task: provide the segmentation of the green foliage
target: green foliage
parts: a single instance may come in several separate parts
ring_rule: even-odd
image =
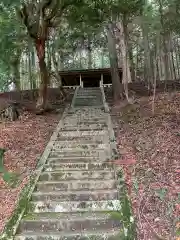
[[[115,220],[120,220],[118,221],[122,222],[123,228],[120,232],[120,239],[127,240],[132,240],[136,239],[136,227],[133,215],[132,216],[132,211],[130,202],[128,197],[124,180],[122,171],[121,169],[118,173],[119,188],[120,198],[119,209],[118,211],[114,211],[109,214],[111,214],[111,218]]]
[[[20,56],[23,49],[24,39],[25,41],[25,36],[23,33],[23,29],[21,25],[19,23],[17,19],[15,11],[15,5],[16,7],[19,3],[20,5],[19,1],[12,1],[8,0],[10,1],[3,1],[1,2],[0,11],[0,57],[1,55],[0,62],[0,90],[7,90],[7,83],[9,79],[11,74],[13,74],[13,72],[12,65],[17,63],[18,64],[19,59],[20,61]]]

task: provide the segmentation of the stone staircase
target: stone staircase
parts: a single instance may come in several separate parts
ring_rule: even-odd
[[[119,200],[118,186],[116,174],[114,167],[109,161],[112,155],[110,133],[108,122],[108,115],[102,108],[103,102],[101,89],[78,89],[74,97],[72,106],[73,110],[68,112],[62,119],[62,127],[59,131],[55,140],[52,145],[52,148],[31,198],[30,207],[29,211],[21,221],[15,239],[18,240],[94,240],[120,240],[119,234],[122,227],[120,220],[112,218],[112,212],[119,209]]]
[[[103,103],[102,92],[100,88],[79,88],[75,94],[75,98],[74,99],[75,101],[73,105],[74,108],[81,107],[88,107],[86,106],[93,107],[103,107]]]

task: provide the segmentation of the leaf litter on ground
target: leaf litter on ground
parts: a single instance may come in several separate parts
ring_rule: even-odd
[[[138,240],[173,239],[178,236],[178,228],[180,220],[180,171],[180,92],[157,94],[155,101],[155,112],[152,116],[152,97],[139,97],[135,104],[131,105],[119,103],[111,106],[111,113],[115,131],[119,151],[121,158],[115,163],[122,166],[129,195],[131,199],[134,214],[137,221]]]
[[[41,116],[28,112],[24,112],[17,121],[13,122],[0,123],[0,148],[6,150],[4,158],[4,166],[7,171],[16,175],[16,174],[21,176],[21,180],[18,185],[13,188],[8,185],[4,180],[8,179],[7,174],[4,179],[2,173],[0,175],[0,231],[1,233],[7,221],[11,216],[15,208],[20,192],[27,182],[31,173],[35,169],[39,159],[45,148],[51,136],[54,129],[59,121],[59,115],[51,113],[46,114]]]

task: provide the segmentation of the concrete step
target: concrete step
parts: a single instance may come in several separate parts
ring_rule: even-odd
[[[70,144],[69,142],[63,143],[61,141],[57,141],[55,142],[54,143],[52,149],[55,150],[57,150],[70,151],[75,149],[77,151],[91,150],[100,149],[105,149],[109,148],[109,144],[108,143],[104,144],[106,143],[99,144],[97,143],[95,144],[91,143],[93,144],[88,144],[76,143]]]
[[[84,163],[91,163],[95,162],[96,164],[96,162],[101,164],[102,163],[109,160],[110,158],[107,157],[106,159],[101,159],[97,157],[87,156],[74,156],[68,157],[70,156],[66,156],[62,157],[49,157],[47,161],[47,164],[52,165],[52,164],[67,163],[75,163],[79,162]]]
[[[79,162],[76,160],[77,161],[73,163],[68,160],[67,160],[66,164],[64,161],[62,164],[62,161],[58,159],[57,161],[55,160],[49,164],[46,164],[44,167],[44,171],[67,171],[72,170],[77,171],[77,170],[81,171],[88,170],[110,170],[114,169],[114,165],[112,163],[104,162],[98,163],[92,159],[91,161],[87,162],[87,160],[84,162]]]
[[[28,220],[28,214],[27,217],[21,223],[18,230],[18,233],[23,233],[27,232],[31,233],[38,232],[46,233],[52,232],[56,234],[64,232],[85,231],[83,230],[90,231],[94,231],[111,230],[115,228],[119,228],[119,230],[122,226],[120,220],[113,219],[112,215],[111,214],[101,213],[88,214],[79,213],[75,213],[73,217],[69,214],[57,214],[51,213],[53,214],[46,214],[46,212],[42,218],[41,214],[31,215],[30,213]],[[33,216],[33,219],[30,218]]]
[[[86,119],[90,120],[91,118],[93,119],[98,118],[105,119],[106,116],[107,118],[107,113],[105,113],[105,112],[101,110],[103,109],[95,108],[97,109],[93,108],[92,109],[90,108],[82,108],[79,110],[80,109],[76,109],[72,112],[67,113],[64,117],[63,119],[68,119],[68,117],[71,121],[74,118],[79,119],[77,118],[82,119]]]
[[[103,102],[101,98],[95,98],[91,97],[93,98],[88,98],[88,99],[85,97],[81,97],[83,98],[77,98],[74,103],[74,107],[89,106],[102,106],[103,104]]]
[[[103,136],[108,134],[109,133],[108,130],[104,129],[105,130],[81,130],[83,131],[79,130],[67,130],[69,129],[62,131],[59,132],[58,136],[65,137],[74,137],[78,136],[76,137],[89,136],[101,135]]]
[[[82,171],[50,171],[43,172],[40,176],[39,181],[49,181],[74,180],[79,180],[94,179],[101,180],[114,179],[115,177],[115,172],[113,171],[103,171],[105,170],[99,171],[88,171],[86,170]]]
[[[84,102],[93,102],[97,103],[98,102],[102,102],[102,96],[100,95],[93,94],[95,95],[92,94],[91,96],[85,95],[77,95],[75,102],[77,102],[78,101],[83,103]]]
[[[96,200],[100,201],[105,200],[109,200],[118,199],[118,191],[115,189],[111,189],[111,191],[107,190],[83,191],[77,191],[55,192],[57,191],[51,192],[34,192],[32,195],[32,201],[96,201]]]
[[[97,131],[102,130],[106,130],[108,128],[107,124],[97,124],[99,123],[91,124],[75,124],[75,123],[71,125],[65,125],[59,130],[62,131],[86,131],[93,130]]]
[[[102,118],[104,119],[97,119],[99,118],[91,119],[92,118],[88,119],[88,118],[84,120],[83,119],[81,120],[74,118],[75,119],[71,119],[65,120],[64,118],[62,122],[64,126],[69,126],[70,124],[70,126],[75,124],[78,125],[76,124],[80,125],[89,124],[89,125],[94,124],[98,124],[96,123],[103,125],[107,125],[107,123],[106,119]]]
[[[89,232],[85,230],[84,231],[76,232],[78,231],[70,232],[64,232],[60,234],[48,233],[49,234],[39,232],[29,233],[24,233],[16,236],[15,239],[16,240],[121,240],[120,237],[120,232],[119,227],[118,229],[114,229],[107,231],[93,231]]]
[[[108,134],[104,135],[96,135],[84,136],[78,135],[80,136],[62,136],[59,134],[56,139],[56,141],[67,141],[65,142],[70,141],[102,141],[106,142],[110,139],[109,138]]]
[[[91,122],[97,121],[98,122],[103,122],[107,120],[108,115],[104,113],[105,114],[95,114],[77,115],[68,113],[68,115],[64,116],[65,117],[61,120],[64,122],[68,122],[66,123],[75,121],[79,120],[77,121],[82,122],[88,121]]]
[[[87,122],[89,121],[85,122],[84,121],[78,122],[78,126],[77,124],[76,126],[77,122],[73,121],[75,122],[69,122],[71,123],[67,122],[63,122],[63,126],[66,127],[70,126],[68,127],[74,126],[82,128],[85,127],[93,127],[97,128],[97,127],[101,128],[108,127],[107,122],[101,122],[103,121],[99,122],[95,122],[94,120],[94,123],[91,119],[91,121]]]
[[[102,93],[98,91],[89,91],[85,92],[77,92],[76,98],[81,97],[85,97],[90,98],[97,97],[102,98]]]
[[[84,181],[80,180],[74,180],[70,181],[50,181],[52,182],[46,181],[39,181],[36,186],[37,191],[49,192],[50,191],[73,191],[82,190],[86,190],[109,189],[115,189],[117,185],[117,181],[113,180],[88,180]]]
[[[66,145],[73,147],[72,148],[75,146],[82,145],[95,145],[109,143],[109,141],[103,141],[103,139],[99,140],[94,139],[90,138],[88,139],[84,139],[83,141],[83,139],[67,140],[56,140],[55,139],[54,144],[58,144],[63,146],[67,146]]]
[[[60,151],[60,150],[58,151],[52,150],[49,155],[49,158],[60,158],[69,157],[67,158],[76,157],[90,157],[101,158],[102,160],[106,159],[106,156],[110,156],[110,146],[109,149],[104,149],[90,150],[92,151],[81,149],[83,150],[78,149],[76,150],[68,149]]]
[[[31,211],[35,213],[44,212],[60,212],[58,213],[64,212],[68,213],[73,212],[97,212],[112,211],[116,211],[120,210],[121,206],[120,205],[120,201],[118,200],[103,200],[101,201],[63,201],[65,202],[57,201],[33,201],[30,203],[32,208],[31,207],[32,210]]]

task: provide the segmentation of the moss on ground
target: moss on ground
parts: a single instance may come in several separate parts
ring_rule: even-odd
[[[120,187],[119,196],[119,202],[120,206],[118,211],[112,211],[110,212],[112,219],[119,220],[122,224],[123,227],[122,228],[120,231],[120,235],[119,236],[121,240],[133,240],[137,239],[136,228],[136,226],[134,218],[132,212],[132,208],[127,193],[123,176],[123,173],[121,169],[118,173],[119,189]]]
[[[15,230],[16,226],[20,220],[21,214],[26,214],[30,211],[32,207],[31,203],[29,203],[29,198],[28,200],[30,190],[34,183],[34,177],[32,177],[25,187],[23,189],[20,194],[19,199],[19,200],[16,206],[17,206],[12,216],[6,225],[2,234],[0,237],[1,240],[9,240],[13,239],[13,235],[15,234]]]

